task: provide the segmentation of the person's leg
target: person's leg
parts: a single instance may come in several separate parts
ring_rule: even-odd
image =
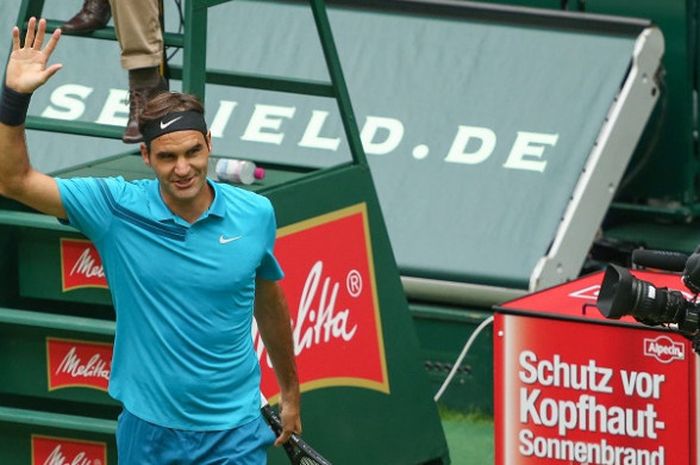
[[[199,433],[188,433],[189,455],[187,465],[267,465],[267,450],[274,442],[276,436],[261,417],[258,419],[236,428],[230,430]]]
[[[123,138],[125,143],[136,143],[142,140],[138,127],[138,115],[149,97],[159,92],[167,90],[167,85],[161,75],[160,70],[163,54],[163,41],[159,17],[159,0],[110,0],[117,37],[121,48],[121,66],[129,72],[129,95],[130,103],[129,120]]]
[[[162,58],[163,42],[159,19],[159,0],[109,0],[117,36],[121,49],[121,63],[123,68],[128,70],[155,67],[159,66]]]
[[[70,33],[88,33],[106,26],[111,16],[110,11],[110,6],[107,0],[85,0],[80,11],[61,26],[62,31]]]
[[[118,465],[177,465],[181,463],[181,457],[184,453],[176,431],[149,423],[133,415],[124,409],[118,419],[116,435],[118,461]]]

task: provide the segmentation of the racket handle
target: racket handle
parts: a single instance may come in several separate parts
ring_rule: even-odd
[[[269,404],[265,404],[261,409],[263,416],[268,424],[277,436],[282,433],[282,427],[280,419],[276,413]]]

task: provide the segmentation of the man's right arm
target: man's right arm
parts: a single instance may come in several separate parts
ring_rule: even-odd
[[[0,194],[18,201],[44,213],[62,218],[66,217],[56,180],[31,168],[25,138],[24,124],[14,124],[9,117],[7,121],[0,121]],[[60,29],[53,33],[43,51],[42,46],[47,25],[43,19],[38,23],[33,17],[29,22],[24,45],[20,46],[19,29],[15,27],[12,32],[13,47],[7,67],[5,83],[6,88],[21,94],[30,94],[48,80],[62,66],[55,64],[47,67],[47,62],[57,43],[60,36]],[[5,113],[11,115],[17,110],[10,105]],[[2,105],[7,105],[8,100],[3,96]]]
[[[24,133],[24,126],[14,127],[0,123],[0,194],[18,201],[43,213],[61,218],[66,218],[66,213],[63,207],[56,181],[51,177],[32,169],[29,163]]]

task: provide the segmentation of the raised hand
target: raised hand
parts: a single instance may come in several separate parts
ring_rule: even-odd
[[[47,63],[59,40],[61,33],[60,29],[55,30],[51,36],[45,48],[42,49],[46,28],[46,21],[42,19],[37,23],[36,18],[32,17],[29,21],[26,35],[23,46],[20,46],[19,28],[14,27],[12,31],[12,50],[6,71],[6,87],[21,93],[31,93],[43,84],[61,68],[62,64],[54,64],[47,67]]]

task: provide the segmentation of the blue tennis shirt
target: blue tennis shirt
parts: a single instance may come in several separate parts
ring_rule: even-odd
[[[215,192],[210,209],[191,225],[171,212],[161,198],[158,180],[126,181],[122,177],[57,179],[61,197],[69,222],[93,242],[101,256],[116,312],[116,331],[109,393],[136,417],[169,428],[205,431],[230,429],[258,418],[260,371],[251,335],[256,277],[271,280],[282,279],[283,273],[273,254],[276,226],[273,208],[265,197],[228,185],[209,182]]]

